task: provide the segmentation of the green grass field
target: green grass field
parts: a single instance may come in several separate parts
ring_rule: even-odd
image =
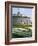
[[[12,37],[15,38],[19,38],[28,37],[32,37],[32,31],[31,27],[32,29],[32,25],[20,24],[13,24],[12,32],[13,30],[12,35]],[[17,29],[16,30],[16,28],[17,28]],[[20,30],[20,28],[21,28],[21,29]],[[22,30],[23,29],[25,30]]]
[[[20,24],[13,24],[13,27],[16,28],[16,27],[19,28],[27,28],[32,27],[32,25]]]

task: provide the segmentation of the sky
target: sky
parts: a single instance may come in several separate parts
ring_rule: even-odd
[[[12,10],[12,14],[17,14],[18,11],[22,14],[26,16],[27,16],[31,17],[32,15],[32,8],[17,8],[13,7]]]

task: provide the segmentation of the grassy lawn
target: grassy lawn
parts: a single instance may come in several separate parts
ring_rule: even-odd
[[[16,28],[16,27],[19,28],[25,28],[32,27],[32,25],[20,24],[13,24],[13,27]]]
[[[12,37],[15,38],[19,38],[28,37],[32,37],[32,29],[29,28],[30,26],[32,28],[32,25],[20,24],[14,24],[13,27],[15,29],[12,29],[13,33],[12,31]],[[18,29],[21,28],[25,30]],[[17,28],[17,29],[16,30],[16,28]],[[26,30],[27,30],[27,31],[26,32]]]

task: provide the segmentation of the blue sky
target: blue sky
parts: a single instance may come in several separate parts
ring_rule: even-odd
[[[14,8],[16,7],[12,8],[12,14],[17,14],[18,10],[21,14],[28,16],[32,16],[32,9],[30,8],[19,8],[19,11],[18,8]]]

